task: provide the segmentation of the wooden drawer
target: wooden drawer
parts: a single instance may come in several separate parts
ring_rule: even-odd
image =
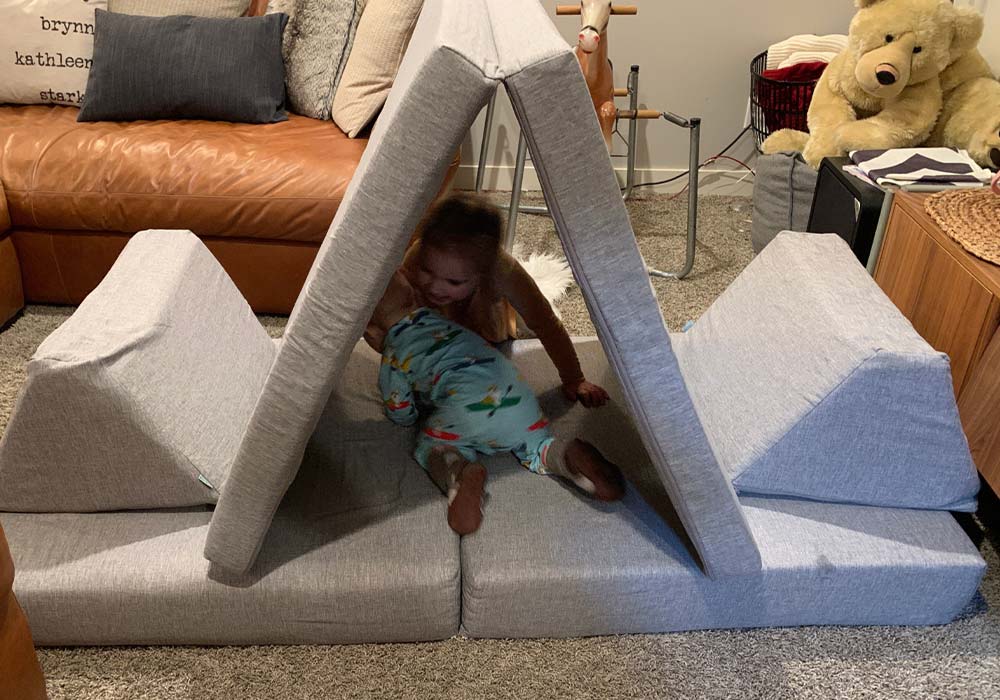
[[[1000,331],[998,331],[977,365],[973,371],[959,402],[959,409],[962,421],[977,468],[996,493],[1000,494],[1000,413]]]
[[[955,396],[960,396],[970,375],[970,369],[975,366],[996,330],[1000,308],[1000,301],[982,284],[969,274],[968,270],[906,211],[898,207],[893,209],[874,279],[932,347],[948,354],[951,360]]]

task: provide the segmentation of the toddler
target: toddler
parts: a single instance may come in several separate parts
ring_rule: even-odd
[[[482,337],[450,321],[427,307],[416,307],[416,295],[399,272],[388,290],[394,310],[393,317],[376,319],[390,327],[384,337],[379,386],[387,416],[399,425],[412,425],[423,417],[413,456],[448,497],[448,523],[461,536],[476,531],[482,519],[482,499],[486,476],[485,468],[477,462],[478,455],[511,451],[523,466],[535,473],[561,475],[598,500],[613,501],[623,496],[622,478],[616,467],[602,457],[596,448],[580,440],[567,442],[553,436],[532,391],[512,363]]]

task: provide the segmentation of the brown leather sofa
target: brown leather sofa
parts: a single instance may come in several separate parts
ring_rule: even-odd
[[[364,150],[367,139],[349,139],[334,123],[292,115],[287,122],[263,125],[191,120],[77,123],[77,107],[33,106],[0,106],[0,328],[26,303],[77,304],[100,282],[133,232],[149,228],[193,230],[207,244],[257,313],[289,313]],[[457,154],[446,183],[458,170]],[[257,2],[256,13],[267,3]]]
[[[0,525],[0,698],[15,700],[40,700],[46,697],[45,686],[26,619],[12,591],[14,567],[3,530]]]

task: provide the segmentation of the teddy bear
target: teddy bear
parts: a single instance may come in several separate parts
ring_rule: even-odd
[[[983,167],[1000,170],[1000,82],[994,76],[988,63],[976,49],[957,57],[941,76],[943,95],[943,109],[937,124],[926,145],[943,146],[966,150],[973,159]]]
[[[788,129],[775,132],[761,146],[765,154],[787,151],[801,151],[807,163],[816,169],[824,157],[842,156],[853,150],[910,147],[922,144],[931,134],[942,108],[943,96],[940,77],[955,57],[973,50],[982,35],[983,19],[974,9],[954,6],[950,0],[856,0],[857,11],[850,25],[847,48],[832,60],[817,83],[808,112],[809,134]]]

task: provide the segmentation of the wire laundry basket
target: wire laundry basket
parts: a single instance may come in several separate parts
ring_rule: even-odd
[[[807,113],[818,79],[798,82],[777,80],[763,76],[767,66],[768,51],[764,51],[753,58],[750,67],[751,80],[750,89],[750,122],[758,151],[765,139],[772,133],[785,127],[807,132]]]

